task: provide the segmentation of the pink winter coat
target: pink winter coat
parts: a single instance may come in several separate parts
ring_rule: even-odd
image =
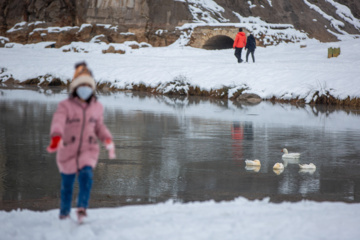
[[[77,171],[85,166],[95,167],[98,161],[99,150],[98,139],[103,142],[107,139],[112,139],[112,135],[104,124],[103,121],[103,106],[94,98],[92,98],[89,104],[82,102],[77,98],[70,97],[69,99],[60,102],[56,111],[53,116],[50,133],[52,137],[55,136],[61,136],[63,141],[63,147],[58,148],[56,159],[59,170],[61,173],[70,174],[76,173]]]

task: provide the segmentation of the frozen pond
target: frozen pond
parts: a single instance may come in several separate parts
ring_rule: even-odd
[[[117,159],[108,161],[106,152],[102,148],[99,163],[94,173],[94,182],[90,207],[104,207],[161,202],[171,199],[181,202],[212,200],[218,201],[229,200],[241,196],[253,199],[268,197],[274,202],[302,200],[360,202],[360,116],[357,111],[331,110],[307,106],[301,107],[264,102],[253,106],[234,104],[230,101],[212,100],[204,98],[175,98],[126,93],[98,94],[105,108],[105,122],[114,136],[116,147]],[[25,208],[41,210],[59,208],[60,177],[55,162],[55,155],[48,154],[45,149],[49,142],[49,131],[51,119],[59,101],[67,97],[66,91],[53,89],[52,91],[21,89],[0,89],[0,195],[1,199],[0,210]],[[283,161],[281,151],[284,146],[291,152],[301,152],[300,161]],[[259,159],[262,164],[259,169],[245,169],[245,159]],[[298,163],[314,163],[317,167],[315,171],[300,171]],[[284,172],[275,172],[272,167],[277,162],[285,163]]]

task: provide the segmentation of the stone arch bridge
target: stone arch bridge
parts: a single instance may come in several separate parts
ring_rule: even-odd
[[[196,26],[193,31],[188,45],[192,47],[207,49],[211,50],[218,49],[225,49],[232,48],[234,41],[235,37],[239,30],[239,27],[231,26]],[[248,35],[248,30],[243,27],[243,31]]]

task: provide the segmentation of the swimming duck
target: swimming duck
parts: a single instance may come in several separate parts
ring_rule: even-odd
[[[283,158],[282,159],[284,163],[284,167],[287,167],[288,164],[299,164],[300,160],[299,158],[285,158],[287,157]]]
[[[260,165],[249,165],[245,166],[245,168],[247,171],[254,172],[259,172],[261,167]]]
[[[275,166],[274,164],[273,169],[278,170],[284,169],[284,165],[281,163],[275,163]]]
[[[315,173],[316,169],[299,169],[299,173],[304,174],[310,174],[311,175]]]
[[[285,169],[273,169],[273,171],[276,175],[280,175],[284,170]]]
[[[283,148],[282,151],[284,154],[283,153],[282,158],[300,158],[300,153],[289,153],[287,149],[285,148]]]
[[[245,160],[246,165],[251,166],[260,166],[261,164],[259,160],[257,159],[253,160]]]
[[[299,164],[300,169],[316,169],[316,166],[312,163],[308,164]]]

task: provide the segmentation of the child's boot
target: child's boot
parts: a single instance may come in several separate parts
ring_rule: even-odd
[[[70,218],[70,216],[68,215],[60,215],[59,218],[61,220],[65,220]]]
[[[78,208],[77,211],[78,223],[82,224],[81,223],[83,222],[83,218],[87,216],[86,211],[86,209],[84,208]]]

